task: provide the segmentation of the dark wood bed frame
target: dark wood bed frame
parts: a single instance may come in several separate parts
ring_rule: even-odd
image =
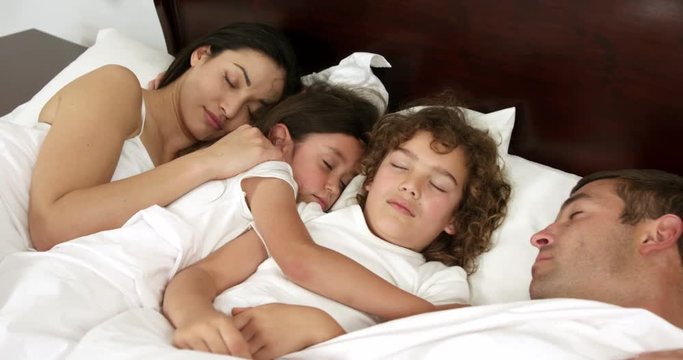
[[[394,68],[376,71],[390,92],[390,111],[409,100],[450,88],[460,91],[470,107],[485,112],[515,105],[518,114],[509,153],[580,175],[598,170],[620,168],[657,168],[683,175],[679,140],[683,134],[683,5],[680,0],[423,0],[418,1],[248,0],[155,0],[170,53],[175,52],[193,39],[230,22],[245,21],[263,22],[277,27],[290,37],[298,53],[304,73],[318,71],[334,64],[354,51],[368,51],[384,55]]]

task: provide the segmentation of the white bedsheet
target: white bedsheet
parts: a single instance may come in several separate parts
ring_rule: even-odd
[[[645,351],[679,348],[683,342],[683,331],[651,313],[640,309],[627,309],[599,302],[569,299],[553,299],[471,307],[415,316],[378,325],[348,334],[299,352],[283,357],[289,359],[450,359],[456,358],[513,359],[547,358],[552,359],[624,359]],[[69,359],[204,359],[215,359],[216,355],[176,349],[170,345],[172,327],[160,313],[146,309],[136,309],[121,314],[93,329],[86,335],[71,354]]]
[[[147,223],[154,220],[154,212],[141,212],[129,220],[126,226],[119,229],[102,232],[63,243],[46,252],[19,252],[7,255],[0,263],[0,359],[62,359],[89,329],[130,308],[146,307],[158,309],[162,292],[165,285],[178,268],[181,251],[181,237],[191,240],[191,236],[183,233],[181,227],[168,223],[169,233],[154,233],[147,230]]]
[[[24,251],[30,248],[30,243],[28,233],[28,198],[31,175],[37,156],[37,150],[41,144],[50,126],[41,123],[34,126],[27,126],[19,125],[0,119],[0,260],[8,254],[19,251]]]

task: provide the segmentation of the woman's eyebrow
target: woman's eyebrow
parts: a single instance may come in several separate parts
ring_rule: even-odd
[[[247,86],[251,86],[251,81],[249,77],[247,72],[244,67],[238,64],[233,62],[234,65],[241,69],[242,72],[246,82]]]

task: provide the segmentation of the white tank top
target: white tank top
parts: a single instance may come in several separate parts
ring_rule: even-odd
[[[118,180],[139,174],[154,168],[154,164],[140,138],[144,129],[145,119],[145,105],[143,100],[141,111],[142,121],[140,132],[134,137],[126,140],[123,145],[119,161],[112,177],[112,181]]]

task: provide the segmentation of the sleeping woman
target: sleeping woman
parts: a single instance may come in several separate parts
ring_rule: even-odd
[[[81,76],[57,92],[43,107],[37,124],[30,129],[1,123],[4,148],[2,161],[7,163],[6,169],[20,167],[25,174],[22,182],[13,184],[12,191],[4,190],[1,207],[9,212],[0,219],[3,229],[12,229],[16,236],[0,245],[0,260],[6,253],[31,248],[46,250],[57,244],[82,235],[119,227],[137,211],[152,205],[165,206],[193,188],[207,181],[231,177],[264,160],[279,159],[279,154],[257,130],[244,128],[225,136],[245,124],[251,124],[254,113],[299,90],[300,81],[293,50],[287,39],[272,27],[258,24],[231,24],[200,39],[181,52],[170,66],[158,90],[143,90],[133,72],[120,66],[108,65]],[[182,156],[196,145],[216,141],[212,145]],[[5,186],[18,177],[8,174]],[[172,182],[162,180],[173,177]]]

